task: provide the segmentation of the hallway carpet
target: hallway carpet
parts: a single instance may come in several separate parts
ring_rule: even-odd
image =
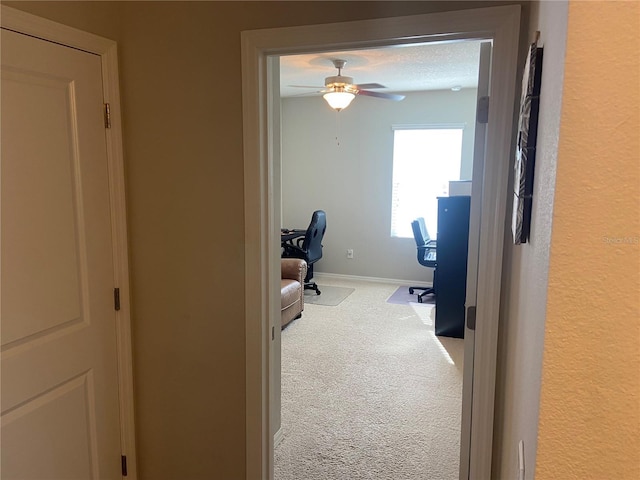
[[[358,479],[393,480],[453,480],[458,478],[463,351],[463,340],[434,336],[433,320],[435,313],[433,305],[399,305],[385,302],[398,286],[331,279],[331,285],[356,288],[340,305],[330,308],[310,304],[305,306],[304,315],[282,332],[282,413],[281,440],[275,451],[275,480],[354,480]]]

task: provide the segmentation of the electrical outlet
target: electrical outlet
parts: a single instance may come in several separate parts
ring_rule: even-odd
[[[353,249],[347,249],[347,258],[349,259],[353,259],[354,257],[354,253]]]

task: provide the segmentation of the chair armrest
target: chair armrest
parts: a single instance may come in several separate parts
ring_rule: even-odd
[[[428,254],[433,251],[437,254],[437,248],[430,246],[422,246],[417,248],[417,257],[418,261],[421,265],[426,266],[432,268],[437,268],[437,256],[435,260],[428,260],[427,257]]]
[[[303,285],[304,279],[306,275],[307,269],[307,265],[305,261],[301,259],[293,258],[282,258],[281,261],[281,279],[287,279],[296,280]]]

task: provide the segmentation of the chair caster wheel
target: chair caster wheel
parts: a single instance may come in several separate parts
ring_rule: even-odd
[[[423,303],[423,301],[422,297],[419,296],[418,299],[418,303]]]
[[[410,294],[414,294],[414,290],[413,288],[409,288],[409,292]]]

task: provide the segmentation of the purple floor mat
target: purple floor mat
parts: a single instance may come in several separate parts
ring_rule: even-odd
[[[418,294],[424,291],[416,289],[414,294],[409,294],[409,286],[401,286],[387,299],[387,303],[398,304],[418,303]],[[430,294],[423,297],[423,303],[428,304],[435,304],[435,295]]]

